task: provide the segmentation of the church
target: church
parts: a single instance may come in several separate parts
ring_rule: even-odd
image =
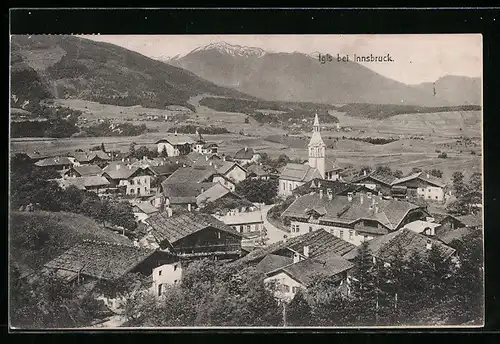
[[[285,166],[279,177],[279,185],[278,196],[285,197],[292,195],[292,191],[296,188],[312,180],[317,178],[329,180],[339,180],[341,169],[326,157],[326,146],[321,136],[318,115],[316,114],[314,119],[312,136],[308,146],[308,162],[302,164],[294,163],[290,163]]]

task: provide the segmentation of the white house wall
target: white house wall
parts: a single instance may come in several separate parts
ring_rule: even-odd
[[[283,179],[279,179],[279,187],[278,194],[281,196],[288,196],[292,195],[293,190],[298,187],[304,184],[304,182],[298,181],[292,181]]]
[[[165,264],[154,269],[152,274],[153,278],[152,291],[158,296],[159,285],[163,285],[162,292],[168,286],[172,286],[180,283],[182,276],[182,267],[180,262],[169,264]]]
[[[319,229],[323,229],[333,235],[337,237],[354,245],[359,246],[362,242],[371,240],[375,237],[368,234],[360,233],[354,229],[352,229],[334,226],[329,226],[322,224],[307,223],[296,221],[292,221],[290,225],[290,236],[293,237],[301,235],[310,232],[310,227],[312,232]]]
[[[285,273],[281,272],[277,274],[270,277],[265,278],[264,282],[267,287],[270,288],[270,286],[275,285],[277,290],[274,290],[274,296],[280,300],[289,301],[293,298],[298,290],[305,287],[300,283],[293,279]],[[282,289],[284,287],[288,287],[286,290]],[[294,291],[294,286],[296,290]]]

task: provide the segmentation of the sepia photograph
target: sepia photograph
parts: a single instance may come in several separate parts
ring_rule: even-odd
[[[484,326],[483,155],[482,34],[249,35],[10,35],[9,226],[9,327],[18,330],[82,329],[303,328],[471,328]]]

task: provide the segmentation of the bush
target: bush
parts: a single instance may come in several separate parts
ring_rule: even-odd
[[[443,152],[442,153],[438,155],[438,158],[446,159],[447,157],[447,153]]]

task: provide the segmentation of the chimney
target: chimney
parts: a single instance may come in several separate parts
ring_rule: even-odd
[[[363,193],[360,193],[360,204],[363,204],[364,198],[364,197]]]
[[[188,203],[188,207],[187,208],[190,213],[191,210],[191,205],[192,204]]]
[[[375,203],[374,205],[375,213],[378,213],[379,207],[378,208],[378,203]]]
[[[138,243],[137,239],[134,239],[133,244],[134,247],[139,247],[139,243]]]
[[[205,156],[205,160],[208,161],[208,156]]]
[[[432,241],[429,239],[428,239],[426,244],[426,248],[427,250],[431,250],[432,248]]]
[[[225,155],[222,157],[223,161],[226,161],[226,159]]]
[[[298,263],[300,260],[299,254],[298,253],[294,253],[293,258],[293,263]]]
[[[176,164],[179,164],[179,162],[180,161],[176,160]]]
[[[146,156],[144,156],[142,157],[143,161],[146,161]]]
[[[328,199],[331,200],[333,199],[333,194],[331,189],[327,189]]]
[[[185,169],[186,165],[184,162],[182,166],[183,167],[184,167]]]
[[[426,175],[427,180],[428,179],[430,178],[430,174],[428,172]]]
[[[209,165],[212,166],[212,161],[211,162],[210,160]]]
[[[323,190],[321,189],[319,189],[319,198],[322,199],[323,197]]]
[[[370,199],[372,198],[372,193],[371,192],[367,192],[367,198]]]
[[[303,254],[305,257],[309,257],[309,246],[304,246],[303,249]]]
[[[349,192],[347,198],[348,196],[348,201],[351,202],[352,202],[353,198],[353,193],[351,192]]]
[[[363,169],[363,175],[366,176],[367,174],[366,168],[364,171]]]
[[[246,153],[248,151],[248,147],[246,145],[244,149],[245,151]]]
[[[169,205],[166,209],[167,215],[167,217],[172,217],[172,208],[170,208]]]

